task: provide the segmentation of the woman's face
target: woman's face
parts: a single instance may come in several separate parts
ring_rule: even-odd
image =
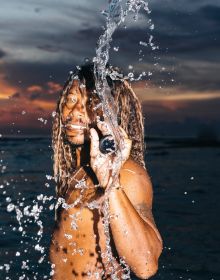
[[[84,144],[85,140],[88,136],[88,126],[90,123],[90,121],[86,107],[87,100],[88,98],[88,94],[85,89],[83,90],[80,89],[78,80],[74,80],[69,92],[64,101],[62,108],[62,122],[67,138],[71,143],[76,145],[80,145]]]

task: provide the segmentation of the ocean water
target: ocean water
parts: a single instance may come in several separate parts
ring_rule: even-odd
[[[154,201],[153,214],[164,241],[164,249],[159,261],[159,269],[157,275],[151,278],[157,280],[161,279],[170,280],[176,279],[199,280],[215,280],[220,279],[220,269],[217,261],[220,249],[219,242],[219,219],[218,214],[220,206],[219,200],[220,184],[220,149],[218,145],[214,146],[209,145],[201,146],[186,144],[176,145],[174,141],[167,141],[167,139],[152,139],[147,142],[146,160],[147,168],[152,178],[154,189]],[[54,221],[54,206],[55,185],[48,175],[52,175],[52,152],[49,138],[37,137],[25,138],[0,138],[0,158],[1,162],[0,171],[0,271],[0,280],[7,279],[39,279],[50,279],[50,266],[48,262],[48,248]],[[8,213],[7,206],[12,203],[22,210],[30,204],[29,214],[35,212],[35,216],[21,217],[22,225],[18,224],[15,209]],[[45,194],[49,200],[43,201],[40,194]],[[26,234],[22,237],[22,231],[18,231],[21,225]],[[42,210],[37,217],[37,212],[42,206]],[[43,234],[39,231],[42,222]]]

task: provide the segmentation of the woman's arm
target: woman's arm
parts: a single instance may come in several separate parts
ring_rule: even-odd
[[[140,174],[123,171],[122,170],[120,178],[124,185],[117,188],[113,188],[110,193],[109,197],[110,211],[111,216],[110,223],[114,241],[119,255],[124,258],[127,263],[139,278],[146,279],[155,274],[158,267],[158,259],[162,250],[162,240],[154,222],[151,210],[152,192],[152,188],[149,180],[147,180],[147,176],[140,178]],[[132,171],[131,166],[129,171]]]
[[[158,266],[158,259],[162,250],[162,240],[154,222],[151,210],[152,208],[152,198],[153,194],[150,179],[145,169],[141,167],[132,160],[128,160],[131,147],[131,142],[128,138],[126,133],[121,129],[121,141],[124,141],[123,149],[115,154],[102,154],[99,149],[99,138],[95,129],[91,129],[91,147],[90,151],[91,161],[91,166],[94,171],[101,186],[105,189],[107,188],[107,194],[109,194],[110,212],[111,217],[110,223],[116,248],[120,256],[124,258],[127,263],[139,278],[146,279],[155,274]],[[103,135],[109,135],[108,128],[103,121],[97,124]],[[114,173],[114,177],[111,175]]]

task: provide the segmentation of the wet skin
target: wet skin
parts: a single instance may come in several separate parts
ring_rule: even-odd
[[[118,156],[103,156],[99,150],[99,138],[95,129],[90,129],[89,134],[91,140],[90,147],[90,151],[84,149],[84,144],[88,134],[88,127],[90,121],[86,107],[86,102],[88,97],[86,92],[79,89],[78,81],[74,81],[73,85],[64,104],[62,114],[62,121],[65,125],[65,132],[68,139],[73,145],[82,145],[77,147],[77,162],[78,170],[66,194],[65,200],[69,204],[73,203],[80,195],[79,190],[74,188],[78,181],[84,178],[88,187],[84,193],[79,205],[68,210],[63,209],[59,212],[57,223],[52,238],[50,253],[51,262],[55,265],[54,270],[53,280],[88,279],[109,279],[110,271],[106,259],[103,255],[106,250],[105,236],[103,224],[103,215],[99,209],[89,209],[86,204],[96,199],[99,204],[103,199],[103,194],[110,185],[112,181],[111,174],[109,170],[109,162],[114,163]],[[146,279],[155,274],[157,270],[158,259],[162,250],[162,240],[154,222],[151,210],[152,206],[152,187],[151,182],[146,170],[129,158],[131,143],[125,132],[121,129],[121,136],[124,140],[123,160],[121,161],[121,165],[117,166],[118,170],[118,178],[115,182],[116,188],[112,188],[109,195],[110,214],[112,218],[110,220],[110,228],[112,236],[111,246],[113,251],[115,268],[118,272],[117,276],[121,280],[121,269],[118,256],[123,257],[137,276],[143,279]],[[97,126],[104,136],[109,133],[105,123],[101,122]],[[94,182],[92,173],[94,173],[99,182],[102,187],[98,189],[94,187]],[[82,167],[82,158],[86,158],[90,166]],[[72,229],[71,224],[74,216],[76,219],[77,228]]]
[[[88,126],[90,122],[86,108],[86,104],[88,96],[86,94],[85,90],[80,90],[79,86],[78,85],[78,81],[74,81],[72,88],[71,88],[63,106],[62,111],[62,121],[64,126],[65,124],[65,132],[67,137],[70,142],[76,145],[80,145],[84,144],[86,132],[88,130]]]

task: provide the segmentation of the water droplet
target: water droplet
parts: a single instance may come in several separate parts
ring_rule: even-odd
[[[56,112],[54,110],[51,114],[52,117],[54,118],[56,116]]]
[[[148,43],[146,42],[140,41],[139,44],[143,46],[148,46]]]
[[[128,77],[131,78],[135,77],[134,76],[134,73],[130,72],[129,74],[128,72]]]
[[[53,210],[54,208],[54,204],[51,204],[49,207],[50,210]]]
[[[6,202],[11,202],[11,198],[9,197],[7,197],[6,200]]]
[[[12,212],[15,208],[15,205],[13,204],[8,204],[7,206],[7,210],[8,212]]]
[[[91,61],[87,56],[84,60],[85,63],[90,63]]]
[[[43,117],[41,117],[37,119],[45,125],[47,124],[47,120],[42,118]]]
[[[18,229],[18,231],[22,232],[23,231],[23,227],[20,226]]]
[[[150,25],[149,29],[152,30],[154,30],[154,26],[155,27],[153,23],[152,25]]]

